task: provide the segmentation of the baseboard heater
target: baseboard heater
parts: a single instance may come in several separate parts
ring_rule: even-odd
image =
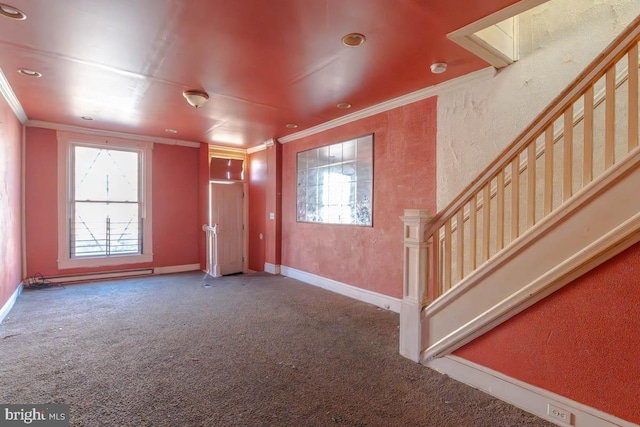
[[[46,277],[49,282],[58,283],[65,283],[98,280],[103,280],[136,276],[145,276],[154,274],[154,269],[152,268],[145,269],[127,270],[91,273]]]

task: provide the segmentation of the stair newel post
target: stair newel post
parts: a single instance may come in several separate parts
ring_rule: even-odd
[[[426,290],[428,273],[428,258],[429,242],[425,235],[425,227],[431,219],[429,211],[425,209],[406,209],[401,219],[404,224],[403,296],[400,314],[400,341],[399,346],[400,354],[414,361],[419,362],[422,345],[421,314],[423,306],[423,301]]]

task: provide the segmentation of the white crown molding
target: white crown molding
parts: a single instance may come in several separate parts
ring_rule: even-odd
[[[4,74],[0,68],[0,92],[3,96],[18,119],[23,125],[27,122],[28,118],[24,110]]]
[[[381,103],[333,120],[321,124],[284,137],[278,138],[278,141],[283,144],[303,138],[359,120],[387,111],[409,104],[454,90],[464,85],[488,80],[494,77],[497,70],[493,67],[489,67],[417,91]]]
[[[49,129],[68,132],[117,138],[151,142],[169,145],[174,145],[195,148],[199,148],[202,143],[197,142],[159,137],[153,137],[129,133],[104,130],[94,129],[71,125],[61,124],[36,120],[26,120],[25,126]]]
[[[389,310],[396,313],[400,313],[401,300],[396,298],[340,282],[283,265],[279,267],[281,275],[315,286],[370,304]],[[267,266],[265,262],[265,272]]]
[[[427,363],[429,367],[458,381],[480,390],[537,416],[560,426],[591,427],[632,427],[638,425],[573,400],[541,388],[537,387],[457,356],[446,356]],[[560,418],[551,416],[552,407],[562,410],[568,419],[564,422]]]
[[[265,150],[267,147],[268,146],[264,143],[261,144],[253,147],[251,147],[246,150],[247,154],[252,154],[261,151]]]

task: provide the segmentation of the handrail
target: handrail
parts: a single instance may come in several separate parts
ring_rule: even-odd
[[[558,209],[579,189],[591,183],[603,162],[603,170],[608,169],[638,146],[638,41],[640,37],[640,15],[557,98],[463,191],[426,226],[425,235],[432,240],[431,263],[433,270],[425,299],[432,301],[448,290],[530,229],[543,217]],[[617,159],[616,133],[622,119],[626,121],[625,126],[628,142],[623,153]],[[626,92],[626,111],[616,107],[616,92]],[[602,125],[604,137],[594,136],[594,129]],[[575,121],[574,110],[579,112],[580,119]],[[582,161],[574,156],[583,153]],[[627,75],[620,78],[622,68]],[[585,139],[578,140],[582,133]]]

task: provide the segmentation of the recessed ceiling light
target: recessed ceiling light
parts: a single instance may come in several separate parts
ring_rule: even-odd
[[[440,74],[445,72],[447,68],[447,64],[442,62],[438,62],[440,63],[433,63],[430,67],[432,73],[436,74]]]
[[[294,129],[298,127],[298,125],[293,123],[290,123],[286,124],[286,127],[290,129]]]
[[[345,46],[352,47],[356,47],[360,46],[366,41],[366,37],[362,34],[358,33],[351,33],[346,35],[342,38],[342,42]]]
[[[0,15],[14,20],[25,20],[27,16],[24,12],[8,4],[0,3]]]
[[[351,108],[351,104],[350,104],[346,102],[342,102],[342,103],[337,104],[337,107],[341,109],[347,109]]]
[[[84,120],[88,121],[92,121],[94,119],[90,116],[81,116],[81,119]]]
[[[31,77],[42,77],[42,73],[39,72],[34,70],[21,68],[22,69],[18,69],[18,72],[23,75]]]
[[[165,129],[165,132],[173,134],[176,134],[177,132],[177,130],[169,128]]]

